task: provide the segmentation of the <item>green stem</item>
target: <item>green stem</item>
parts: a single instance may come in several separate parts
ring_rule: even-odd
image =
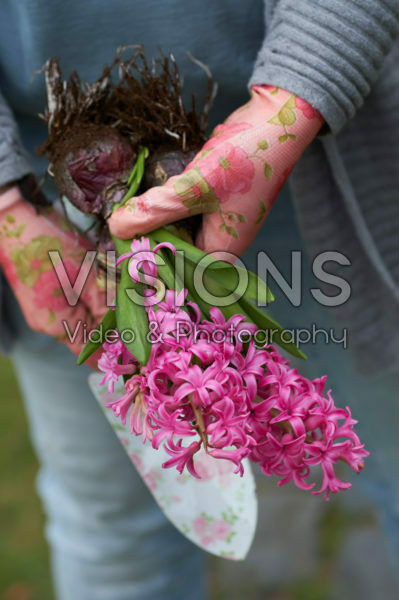
[[[138,158],[129,176],[128,181],[129,188],[125,195],[119,203],[115,203],[111,211],[114,212],[126,203],[126,201],[133,197],[136,193],[139,188],[142,179],[144,174],[145,164],[145,160],[149,155],[149,151],[147,147],[140,147]]]

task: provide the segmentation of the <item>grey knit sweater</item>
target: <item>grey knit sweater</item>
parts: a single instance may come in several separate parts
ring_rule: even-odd
[[[399,0],[297,0],[266,1],[267,34],[250,83],[259,83],[264,80],[293,91],[319,109],[328,124],[330,133],[319,137],[307,150],[294,171],[291,181],[298,217],[305,239],[312,254],[330,250],[338,250],[347,256],[352,264],[351,271],[341,275],[351,281],[352,297],[343,307],[334,309],[336,316],[349,328],[351,348],[355,353],[360,371],[371,373],[399,368],[399,45],[395,40],[398,34]]]
[[[285,88],[305,99],[321,112],[327,123],[326,130],[309,147],[298,164],[291,179],[300,225],[311,252],[315,254],[324,250],[340,250],[352,261],[350,279],[353,295],[344,306],[334,310],[350,329],[351,343],[363,372],[375,372],[399,367],[399,203],[397,197],[399,193],[399,47],[395,41],[399,31],[399,0],[265,0],[266,35],[259,30],[260,0],[221,0],[217,3],[203,0],[200,11],[207,19],[202,23],[200,14],[193,18],[198,3],[176,0],[165,3],[149,0],[149,12],[169,8],[173,12],[170,39],[187,48],[210,65],[221,84],[222,103],[228,115],[229,101],[238,101],[237,85],[261,45],[250,83],[270,84]],[[31,171],[32,167],[19,139],[15,122],[5,102],[0,100],[0,184],[16,179]],[[48,4],[43,0],[20,0],[19,9],[26,4],[25,22],[36,16],[30,8]],[[219,47],[230,45],[230,61],[218,54]],[[11,0],[5,0],[11,15],[17,10]],[[214,43],[206,41],[213,26],[215,30]],[[97,0],[83,4],[97,6],[108,3]],[[1,334],[4,341],[7,328],[3,318]],[[76,8],[73,2],[68,8],[68,19]],[[166,17],[157,25],[167,28]],[[76,18],[73,26],[79,27],[80,20]],[[194,37],[198,46],[193,49]]]

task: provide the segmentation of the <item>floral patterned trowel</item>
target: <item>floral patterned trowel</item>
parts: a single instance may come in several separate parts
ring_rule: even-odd
[[[111,410],[105,409],[105,404],[120,396],[123,391],[123,381],[116,385],[114,394],[110,394],[105,387],[100,385],[102,375],[94,373],[89,376],[89,385],[125,450],[161,509],[178,530],[191,541],[210,553],[233,560],[241,560],[246,557],[254,536],[257,520],[257,502],[254,479],[249,461],[245,461],[245,468],[243,478],[233,473],[235,466],[229,461],[213,458],[202,451],[195,456],[195,468],[202,479],[197,479],[186,473],[180,475],[175,470],[162,468],[162,463],[169,458],[164,449],[154,450],[148,441],[144,445],[141,438],[131,434],[128,425],[122,426]]]

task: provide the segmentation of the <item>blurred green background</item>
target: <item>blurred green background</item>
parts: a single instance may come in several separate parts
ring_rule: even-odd
[[[255,541],[248,559],[239,564],[219,559],[210,559],[211,600],[352,600],[398,600],[399,591],[388,556],[386,541],[370,506],[356,494],[356,488],[341,496],[346,500],[325,503],[319,498],[313,498],[292,487],[276,488],[275,482],[263,477],[257,481],[260,504],[259,524]],[[12,363],[5,357],[0,357],[0,600],[53,600],[48,551],[43,535],[44,517],[35,489],[35,479],[38,467],[29,438],[27,422]]]
[[[34,489],[36,473],[38,467],[29,438],[27,424],[22,401],[16,380],[13,365],[8,359],[0,357],[0,387],[1,391],[0,412],[0,592],[0,600],[49,600],[53,598],[48,561],[48,552],[43,536],[44,520],[39,500]]]

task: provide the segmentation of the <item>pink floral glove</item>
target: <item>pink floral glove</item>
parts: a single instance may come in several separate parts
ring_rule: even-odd
[[[225,123],[216,127],[211,137],[181,175],[172,177],[161,187],[155,187],[138,197],[133,198],[111,216],[109,223],[111,234],[124,240],[151,231],[163,225],[194,215],[204,213],[202,227],[197,236],[196,245],[208,252],[224,250],[239,255],[248,248],[267,215],[276,197],[304,150],[317,134],[323,122],[322,116],[305,101],[285,90],[269,86],[253,86],[250,101],[229,116]]]
[[[13,290],[27,322],[32,329],[53,336],[68,346],[74,354],[79,354],[84,344],[83,334],[99,324],[106,310],[105,292],[98,287],[94,266],[91,268],[81,293],[75,288],[76,294],[69,294],[69,303],[65,296],[49,256],[50,249],[58,252],[65,270],[58,270],[65,289],[69,287],[68,294],[73,288],[86,252],[90,248],[86,240],[71,230],[60,215],[52,208],[43,209],[39,215],[27,201],[22,198],[19,189],[15,186],[0,195],[0,265]],[[76,332],[76,340],[70,341],[64,321],[72,335]],[[84,280],[84,268],[82,270],[82,283]]]

